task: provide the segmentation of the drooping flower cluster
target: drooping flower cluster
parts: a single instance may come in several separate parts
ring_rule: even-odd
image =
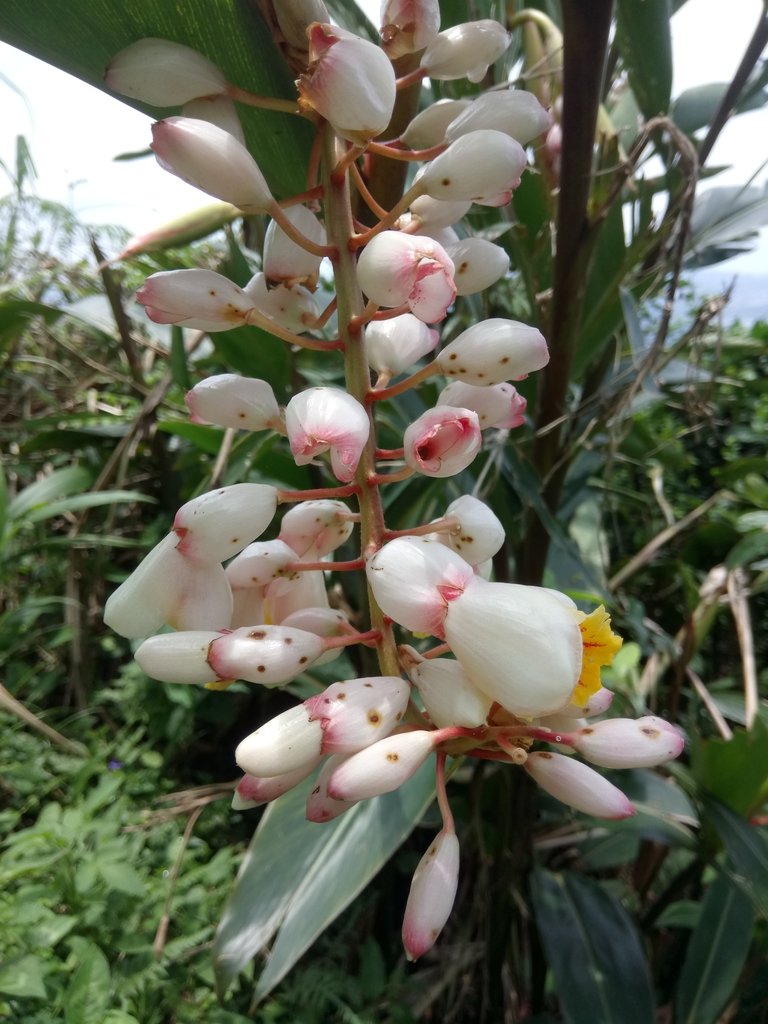
[[[225,688],[235,679],[271,687],[284,684],[355,643],[376,649],[380,674],[338,682],[244,736],[234,755],[243,772],[233,805],[250,808],[277,798],[318,770],[306,807],[310,821],[329,821],[366,799],[394,790],[436,754],[438,796],[444,825],[415,872],[402,929],[407,955],[415,960],[433,945],[450,912],[458,881],[459,847],[445,792],[446,757],[473,756],[523,767],[545,791],[587,814],[618,818],[634,812],[625,795],[595,770],[560,751],[569,747],[595,766],[621,767],[657,765],[681,752],[681,735],[660,719],[601,718],[612,698],[599,679],[621,644],[603,607],[586,615],[562,592],[492,581],[492,561],[504,543],[504,528],[487,504],[468,494],[448,503],[439,519],[392,534],[385,526],[381,489],[416,473],[442,479],[465,471],[481,451],[484,429],[513,430],[525,422],[526,401],[511,384],[548,365],[547,344],[536,327],[497,317],[477,322],[454,337],[441,339],[439,326],[459,296],[482,291],[507,273],[510,258],[502,247],[468,234],[463,218],[472,205],[506,205],[527,167],[526,145],[548,132],[553,120],[532,94],[510,88],[428,106],[396,141],[374,142],[388,128],[400,86],[390,60],[423,50],[412,78],[480,80],[510,44],[503,25],[486,19],[441,31],[437,0],[389,0],[382,8],[382,49],[325,20],[305,26],[307,66],[298,81],[296,102],[253,96],[230,84],[208,59],[176,43],[142,39],[113,59],[106,78],[111,88],[155,105],[186,106],[154,127],[152,147],[162,167],[245,213],[269,213],[262,267],[243,288],[208,269],[154,273],[137,292],[149,318],[211,333],[255,323],[292,345],[320,350],[349,386],[307,386],[281,406],[268,382],[227,373],[201,380],[186,397],[193,420],[237,430],[272,430],[283,436],[296,465],[323,465],[339,485],[304,494],[248,481],[199,495],[180,508],[170,532],[108,600],[104,619],[118,634],[143,640],[135,657],[155,679]],[[242,138],[233,101],[299,111],[315,124],[319,137],[321,179],[307,182],[313,205],[280,204]],[[437,375],[446,379],[438,400],[406,426],[399,450],[379,448],[377,407]],[[382,212],[366,183],[365,153],[377,158],[427,159],[396,208]],[[365,571],[372,596],[369,628],[358,627],[328,599],[327,572]],[[371,229],[355,229],[348,195],[353,187],[379,220]],[[326,257],[334,276],[336,299],[321,311],[314,292]],[[357,531],[359,558],[335,562],[329,559]],[[285,4],[286,31],[298,51],[302,38]],[[263,541],[280,505],[290,505],[272,539]]]

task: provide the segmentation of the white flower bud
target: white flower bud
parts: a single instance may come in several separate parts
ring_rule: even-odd
[[[235,138],[244,147],[246,143],[241,123],[234,102],[227,96],[215,96],[195,99],[184,104],[181,114],[182,117],[205,121],[222,129]]]
[[[279,537],[295,551],[298,557],[308,560],[318,560],[335,550],[348,539],[354,528],[349,509],[343,502],[329,499],[318,499],[298,503],[290,507],[283,517]]]
[[[272,388],[266,381],[228,373],[211,376],[199,382],[184,397],[191,414],[192,422],[211,423],[225,427],[255,431],[281,426],[280,410]]]
[[[200,53],[182,44],[168,40],[149,37],[140,40],[123,49],[112,58],[106,69],[105,80],[109,88],[123,95],[157,107],[179,106],[198,97],[205,97],[226,93],[227,82],[221,71]]]
[[[470,82],[479,83],[485,75],[489,66],[502,56],[508,47],[511,39],[503,25],[496,21],[485,19],[454,26],[438,34],[423,53],[420,64],[432,79],[445,81],[466,77]]]
[[[248,626],[260,625],[266,622],[268,617],[265,608],[264,596],[261,588],[253,587],[232,587],[233,610],[230,625],[232,629]]]
[[[232,804],[232,810],[241,810],[253,808],[273,801],[293,788],[313,771],[321,759],[319,756],[314,762],[310,761],[293,771],[272,777],[260,778],[251,775],[245,774],[236,786]]]
[[[277,491],[273,486],[251,483],[241,483],[219,488],[192,499],[183,505],[176,514],[172,529],[180,539],[178,551],[188,557],[200,560],[221,562],[239,552],[264,532],[274,516],[277,505]]]
[[[449,246],[447,250],[456,267],[454,277],[458,295],[469,295],[485,290],[505,275],[509,269],[510,261],[509,256],[503,248],[484,239],[476,237],[471,237]]]
[[[243,290],[223,276],[211,271],[200,269],[188,269],[155,273],[147,278],[136,294],[137,301],[144,305],[147,316],[155,322],[164,324],[173,323],[189,328],[210,332],[226,330],[243,325],[253,304]]]
[[[327,23],[330,19],[328,11],[322,0],[281,0],[272,7],[280,28],[289,45],[299,50],[306,51],[308,46],[307,35],[307,28],[314,22]]]
[[[344,635],[350,633],[350,624],[347,615],[339,610],[323,607],[309,607],[295,611],[283,620],[281,625],[310,632],[324,638]],[[325,657],[335,652],[329,651],[318,660],[317,664],[322,664]]]
[[[360,255],[357,268],[359,285],[369,298],[379,305],[391,307],[407,303],[412,313],[427,323],[434,323],[444,318],[455,297],[455,285],[453,281],[454,266],[444,249],[430,237],[403,234],[396,231],[384,231],[371,240]]]
[[[319,657],[323,650],[323,640],[315,634],[281,626],[259,625],[242,627],[219,637],[210,645],[209,662],[222,679],[240,679],[270,687],[285,684],[298,676]]]
[[[495,513],[486,504],[470,495],[463,495],[449,504],[444,515],[459,520],[459,528],[440,535],[445,543],[471,565],[476,566],[493,557],[503,546],[505,535],[504,528]]]
[[[304,285],[284,283],[273,287],[268,287],[266,275],[258,271],[243,289],[247,297],[261,313],[287,329],[299,334],[308,330],[321,311],[313,294]]]
[[[330,797],[337,800],[364,800],[392,791],[412,777],[434,749],[434,733],[426,730],[414,730],[385,738],[352,755],[336,768],[328,782],[327,792]]]
[[[302,106],[316,111],[330,123],[337,134],[355,143],[364,143],[383,132],[391,118],[396,96],[395,74],[389,59],[380,47],[336,26],[316,23],[308,28],[310,65],[308,74],[301,76],[298,83]]]
[[[261,778],[279,776],[315,765],[321,754],[322,728],[320,721],[312,721],[304,705],[298,705],[277,716],[241,741],[235,752],[236,762],[245,773]]]
[[[288,569],[289,565],[299,559],[296,552],[280,539],[269,541],[252,543],[242,550],[227,566],[225,571],[232,588],[265,587],[274,580],[286,575],[293,575]]]
[[[470,100],[460,100],[442,99],[432,104],[415,116],[401,136],[401,142],[414,150],[426,149],[441,144],[445,139],[446,129],[471,102]]]
[[[685,742],[683,735],[674,726],[659,718],[649,716],[638,719],[607,719],[581,729],[575,733],[573,745],[577,751],[591,763],[608,768],[652,767],[678,757],[684,748]]]
[[[445,658],[415,660],[408,669],[409,678],[418,689],[427,712],[433,724],[439,728],[458,726],[466,728],[476,728],[485,724],[492,703],[492,699],[475,687],[462,667],[457,661]]]
[[[143,671],[152,678],[168,683],[203,684],[219,681],[223,679],[208,662],[208,655],[211,643],[220,637],[219,631],[199,631],[183,631],[158,635],[149,638],[142,643],[135,652],[135,659]]]
[[[504,381],[521,379],[529,373],[542,368],[549,362],[549,356],[546,341],[536,328],[515,321],[498,318],[494,318],[474,324],[438,353],[434,363],[444,375],[477,385],[493,385]]]
[[[294,395],[285,409],[285,423],[292,454],[297,465],[306,465],[323,452],[330,451],[332,472],[340,482],[347,483],[353,479],[370,430],[370,422],[367,412],[359,402],[343,390],[329,387],[314,387]]]
[[[459,874],[459,844],[456,834],[442,829],[420,861],[412,880],[402,927],[402,940],[408,960],[415,961],[433,946],[449,916],[455,899]]]
[[[422,195],[413,201],[410,206],[410,213],[417,226],[419,234],[425,234],[434,239],[433,232],[450,227],[460,221],[470,209],[472,205],[470,200],[461,199],[449,201],[433,198],[429,195]]]
[[[266,587],[266,608],[268,621],[282,624],[284,620],[297,612],[312,608],[329,608],[329,603],[323,573],[316,571],[298,572],[294,578],[278,578]],[[324,657],[324,661],[333,660],[334,651],[326,652],[329,657]]]
[[[490,129],[505,133],[524,146],[551,128],[554,117],[541,105],[535,94],[522,90],[506,89],[491,91],[481,94],[448,125],[445,134],[447,140],[451,142],[471,131]]]
[[[462,136],[426,166],[420,178],[420,184],[426,194],[441,200],[470,200],[481,205],[497,207],[508,203],[527,165],[525,150],[511,137],[501,132],[486,129],[472,132]]]
[[[254,159],[243,145],[225,130],[204,121],[181,117],[171,117],[156,123],[152,129],[153,140],[151,147],[162,167],[200,190],[249,212],[266,212],[274,202],[266,181]]]
[[[439,332],[409,313],[386,320],[369,322],[364,331],[364,342],[367,360],[370,366],[379,373],[394,377],[405,371],[425,355],[434,350],[439,341]]]
[[[403,439],[404,457],[406,464],[418,472],[431,477],[442,478],[457,474],[469,466],[481,448],[482,438],[477,414],[470,410],[446,406],[438,406],[425,412],[405,430]]]
[[[580,675],[583,647],[575,605],[564,595],[549,589],[503,583],[489,583],[475,576],[471,585],[449,602],[444,622],[445,639],[474,684],[517,717],[536,717],[556,711],[568,700]]]
[[[216,561],[194,561],[179,552],[179,537],[172,532],[150,551],[135,570],[110,596],[105,605],[104,621],[107,626],[120,635],[130,638],[144,637],[156,632],[164,624],[183,630],[227,628],[230,624],[232,612],[232,594],[222,566]]]
[[[401,677],[382,676],[363,678],[334,683],[324,691],[304,702],[312,717],[322,721],[324,730],[323,753],[353,753],[388,735],[401,721],[409,701],[410,687]]]
[[[522,425],[525,421],[524,414],[527,404],[526,399],[520,395],[512,384],[504,382],[489,386],[480,386],[466,383],[460,379],[451,382],[443,389],[438,397],[437,404],[472,409],[478,414],[481,430],[493,427],[509,429]]]
[[[392,61],[408,53],[415,53],[425,48],[438,35],[440,24],[440,10],[438,0],[385,0],[381,5],[380,20],[381,28],[380,33],[384,50]]]
[[[582,763],[558,753],[536,751],[529,754],[524,767],[541,788],[557,799],[583,813],[603,818],[619,819],[634,815],[634,807],[624,793],[601,775]]]
[[[413,632],[443,636],[443,624],[448,604],[447,598],[461,592],[474,578],[473,569],[464,559],[438,542],[420,537],[401,537],[386,543],[367,563],[367,577],[375,598],[386,615]]]
[[[316,280],[322,258],[308,251],[289,238],[275,220],[271,220],[266,231],[264,244],[263,269],[267,280],[303,284],[307,282],[312,286]],[[304,206],[298,205],[283,210],[285,217],[304,235],[312,241],[322,245],[326,245],[326,233],[323,226],[315,215]]]
[[[307,800],[306,809],[306,819],[316,823],[324,823],[337,817],[355,805],[358,800],[337,800],[330,797],[327,792],[328,782],[336,769],[346,760],[348,755],[334,755],[326,761]]]
[[[614,694],[608,688],[602,687],[589,697],[585,706],[580,706],[574,703],[570,703],[558,711],[560,715],[571,719],[570,729],[574,727],[573,719],[586,719],[604,713],[611,705]]]

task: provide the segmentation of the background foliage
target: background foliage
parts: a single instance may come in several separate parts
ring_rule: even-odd
[[[462,876],[456,910],[433,957],[406,968],[397,938],[409,877],[434,827],[425,778],[324,828],[304,824],[293,795],[260,815],[229,812],[234,747],[245,729],[289,705],[289,696],[239,685],[224,694],[153,684],[132,664],[129,644],[107,633],[99,620],[105,596],[163,534],[178,504],[217,483],[257,478],[293,488],[313,485],[313,468],[297,469],[280,442],[187,423],[182,395],[191,382],[224,368],[268,378],[282,400],[298,385],[328,382],[330,372],[315,353],[293,353],[253,328],[218,335],[192,352],[180,332],[160,332],[136,313],[131,296],[148,272],[184,266],[210,265],[243,284],[258,263],[262,223],[238,224],[190,246],[145,254],[112,270],[94,267],[124,242],[118,231],[94,233],[31,193],[32,162],[22,139],[0,210],[0,398],[3,457],[0,484],[0,702],[6,740],[0,863],[0,1016],[27,1024],[198,1022],[536,1022],[767,1021],[768,713],[758,688],[765,683],[768,486],[765,324],[721,328],[722,297],[678,302],[670,319],[665,309],[691,266],[732,254],[766,214],[763,193],[715,189],[694,205],[693,185],[727,116],[765,101],[765,14],[731,88],[708,86],[671,100],[670,0],[591,4],[588,19],[566,1],[536,4],[564,30],[564,60],[549,84],[565,96],[562,185],[559,206],[544,173],[527,175],[510,211],[473,213],[474,227],[509,248],[515,272],[486,297],[466,299],[444,327],[447,338],[481,316],[506,315],[541,324],[557,354],[537,394],[527,385],[533,426],[494,438],[454,487],[490,500],[508,531],[496,578],[541,579],[590,601],[607,601],[626,641],[609,678],[618,713],[651,710],[679,723],[690,737],[686,757],[663,772],[636,770],[616,778],[640,809],[632,820],[599,823],[564,809],[518,776],[486,765],[457,765],[451,785],[462,849]],[[56,5],[39,4],[34,23],[25,5],[8,0],[0,12],[0,35],[98,84],[110,54],[142,35],[163,35],[201,48],[236,82],[290,96],[291,79],[251,4],[186,5],[184,20],[168,4],[72,0],[64,27]],[[247,111],[246,132],[273,187],[299,189],[308,139],[304,124]],[[444,486],[424,477],[391,489],[387,514],[392,527],[432,517],[445,503]],[[516,34],[506,67],[541,85],[542,40],[532,22],[512,11]],[[434,396],[427,390],[388,412],[392,443]],[[339,662],[288,687],[303,697],[339,675]],[[608,78],[589,82],[582,57],[605,45]],[[352,28],[367,30],[357,10],[338,1],[333,13]],[[444,27],[466,17],[465,4],[442,3]],[[363,595],[337,581],[336,598],[355,610]]]

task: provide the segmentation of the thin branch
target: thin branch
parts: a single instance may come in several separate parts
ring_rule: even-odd
[[[741,655],[745,697],[745,723],[748,730],[752,728],[758,712],[759,699],[758,694],[758,684],[752,627],[748,600],[747,583],[743,570],[737,569],[729,572],[727,580],[727,593],[736,628]]]

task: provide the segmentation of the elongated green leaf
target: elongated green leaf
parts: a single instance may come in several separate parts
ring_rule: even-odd
[[[0,7],[0,38],[68,72],[104,91],[103,71],[114,54],[135,41],[147,37],[169,38],[198,50],[220,67],[229,81],[255,93],[294,99],[296,95],[293,76],[275,45],[255,3],[241,3],[236,0],[186,0],[182,6],[162,0],[69,0],[64,18],[59,0],[37,0],[33,18],[26,0],[4,0]],[[300,118],[239,105],[238,109],[249,148],[254,153],[277,198],[304,190],[304,170],[312,133],[310,126]],[[156,118],[178,113],[178,108],[157,109],[132,101],[125,101]]]
[[[725,847],[729,863],[732,869],[731,879],[750,899],[755,907],[763,916],[768,917],[768,843],[758,826],[753,826],[720,803],[714,800],[706,800],[707,812]]]
[[[411,831],[432,798],[434,787],[433,767],[428,764],[396,792],[359,804],[334,821],[320,825],[305,820],[305,803],[314,779],[307,780],[268,808],[256,832],[219,927],[214,946],[214,961],[219,993],[225,993],[239,971],[278,934],[255,992],[258,998],[265,996],[288,972],[301,955],[377,873]]]
[[[709,888],[701,909],[701,915],[691,938],[675,994],[676,1020],[681,1024],[711,1024],[718,1019],[734,989],[743,968],[751,942],[754,913],[750,900],[724,876],[720,876]]]
[[[55,321],[61,314],[60,310],[40,303],[22,300],[6,300],[0,304],[0,351],[10,347],[21,333],[36,316],[41,316],[49,323]]]
[[[102,1024],[110,993],[110,972],[107,960],[100,948],[93,943],[83,944],[80,954],[80,963],[71,980],[65,995],[64,1006],[66,1024]]]
[[[154,502],[155,498],[133,491],[114,490],[94,493],[81,494],[53,501],[31,511],[26,517],[26,521],[32,523],[55,517],[66,513],[78,511],[89,508],[109,505],[120,502]]]
[[[46,968],[46,962],[40,957],[29,955],[18,959],[9,960],[0,967],[0,994],[11,997],[28,999],[33,998],[45,999],[47,995],[43,979]]]
[[[631,87],[641,111],[647,119],[668,112],[672,82],[672,54],[670,24],[671,11],[670,0],[618,0],[617,13],[617,26],[619,45],[626,65]]]
[[[762,722],[757,722],[751,731],[737,730],[728,741],[718,737],[704,739],[694,738],[692,744],[692,767],[694,775],[701,789],[740,815],[746,815],[761,804],[768,794],[768,731]]]
[[[536,868],[532,881],[532,893],[538,929],[553,972],[564,1015],[573,1024],[588,1021],[592,1024],[653,1024],[655,1019],[653,996],[646,964],[636,929],[621,905],[596,883],[571,873],[555,874]]]
[[[32,510],[62,496],[66,496],[86,490],[91,483],[91,474],[82,467],[75,466],[56,470],[23,490],[10,503],[7,510],[8,520],[16,520],[25,516]]]

